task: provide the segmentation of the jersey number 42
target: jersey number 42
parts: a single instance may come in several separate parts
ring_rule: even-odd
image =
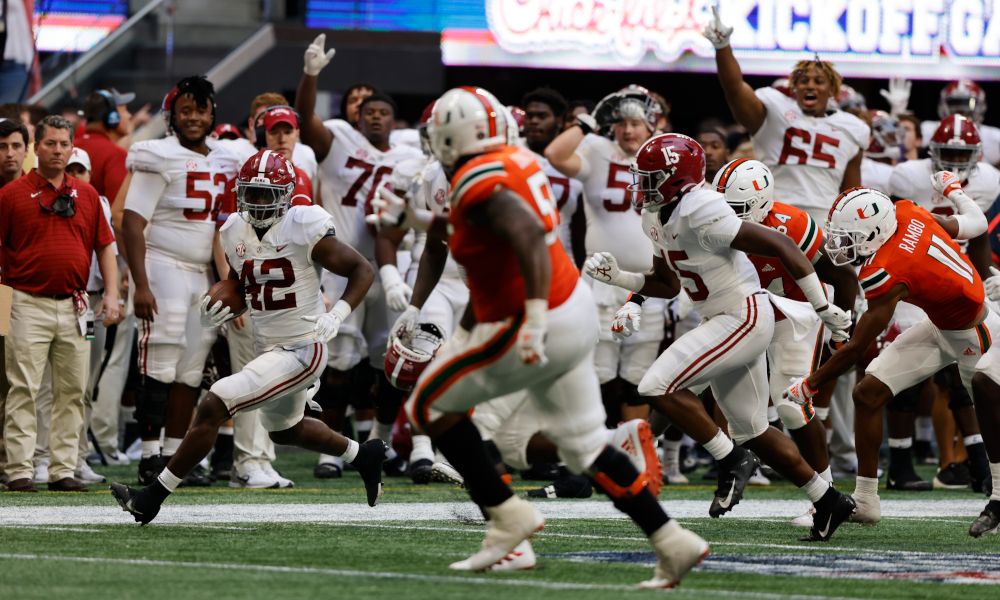
[[[293,266],[287,258],[275,258],[261,261],[259,267],[255,266],[256,261],[252,260],[244,261],[240,277],[251,308],[258,311],[282,310],[296,307],[296,294],[292,292],[287,293],[280,299],[274,299],[274,290],[278,290],[291,287],[295,282],[295,278]],[[279,273],[281,278],[276,278]],[[257,282],[264,279],[262,283]]]

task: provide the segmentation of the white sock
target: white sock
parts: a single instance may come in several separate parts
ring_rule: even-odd
[[[972,434],[974,435],[965,436],[963,439],[964,445],[967,447],[979,443],[983,443],[983,438],[981,434]]]
[[[663,462],[669,464],[674,464],[679,463],[679,456],[681,445],[681,441],[663,440],[664,457]]]
[[[182,442],[182,438],[174,438],[168,437],[164,439],[161,455],[165,457],[170,457],[174,455]]]
[[[173,474],[165,467],[158,477],[158,480],[168,491],[173,492],[180,483],[183,480]]]
[[[156,440],[142,440],[141,444],[142,446],[142,457],[143,459],[152,457],[160,454],[160,442],[157,438]]]
[[[918,416],[916,419],[916,439],[919,441],[931,441],[933,438],[933,422],[932,417],[926,416]]]
[[[820,477],[832,485],[832,471],[829,465],[822,473],[818,473]]]
[[[347,448],[340,458],[348,463],[352,463],[357,457],[360,446],[358,443],[352,440],[348,439],[348,446]]]
[[[817,417],[822,421],[826,421],[829,415],[830,411],[830,407],[813,407]]]
[[[412,450],[410,456],[410,463],[425,459],[433,462],[434,454],[430,438],[425,435],[412,435]]]
[[[889,437],[888,443],[890,448],[897,448],[904,449],[912,447],[913,443],[913,437],[901,438],[893,438]]]
[[[609,445],[613,445],[614,441],[614,438],[616,434],[617,429],[606,429],[606,443]]]
[[[393,423],[385,424],[381,423],[376,420],[367,439],[380,439],[390,447],[392,446],[392,433]]]
[[[714,438],[702,446],[718,461],[726,457],[733,450],[734,446],[733,442],[724,434],[720,428]]]
[[[220,427],[218,431],[219,436],[220,435],[226,435],[233,436],[234,434],[234,427],[230,426],[231,427]]]
[[[878,496],[878,479],[859,476],[856,477],[856,486],[853,496]]]
[[[373,427],[374,419],[368,419],[366,420],[357,420],[355,424],[357,435],[357,439],[362,442],[368,440]]]
[[[991,498],[991,500],[1000,501],[1000,463],[990,463],[990,469],[992,477],[993,487]]]
[[[320,453],[317,465],[330,464],[336,464],[336,462],[340,458],[334,456]]]
[[[800,488],[813,503],[817,502],[830,488],[830,483],[824,479],[818,474],[814,473],[814,475],[809,482]]]
[[[779,419],[776,407],[772,405],[773,406],[768,406],[767,411],[767,419],[770,424]]]

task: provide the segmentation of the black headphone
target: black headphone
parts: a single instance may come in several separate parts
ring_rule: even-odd
[[[108,92],[104,90],[98,90],[96,93],[103,97],[108,105],[106,107],[102,112],[99,118],[102,123],[109,129],[116,129],[122,120],[113,99],[112,95]]]
[[[254,122],[254,138],[255,136],[254,146],[259,150],[266,148],[266,132],[263,123],[263,119],[266,114],[271,111],[280,108],[288,109],[293,113],[297,121],[301,126],[301,120],[298,113],[293,107],[286,105],[277,105],[268,108],[258,115]]]

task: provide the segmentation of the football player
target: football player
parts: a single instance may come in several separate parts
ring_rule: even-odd
[[[587,257],[599,252],[610,252],[618,258],[623,268],[638,272],[648,271],[652,266],[653,247],[640,232],[642,228],[640,213],[632,207],[625,193],[630,181],[629,167],[640,146],[653,135],[661,110],[659,104],[644,88],[630,86],[604,98],[591,115],[582,115],[545,148],[545,156],[553,167],[563,175],[581,181],[584,188],[584,212],[586,224],[585,249]],[[640,334],[618,341],[611,334],[611,326],[616,312],[626,301],[629,292],[588,278],[598,308],[601,325],[595,361],[605,403],[609,406],[622,405],[622,420],[648,417],[647,401],[636,392],[636,386],[655,359],[664,333],[665,302],[658,298],[651,299],[647,309],[648,321]]]
[[[221,249],[218,245],[215,216],[240,167],[238,157],[223,143],[209,139],[216,115],[213,84],[202,76],[185,78],[165,96],[162,106],[171,134],[168,138],[134,143],[129,152],[126,165],[132,173],[118,222],[122,228],[130,278],[130,301],[140,325],[138,363],[144,379],[135,403],[143,449],[138,469],[140,485],[151,485],[186,433],[199,393],[204,365],[217,331],[201,327],[191,301],[212,286],[211,259],[224,271]],[[196,472],[187,482],[192,485],[210,485],[210,480]],[[166,426],[162,452],[160,446],[160,429]]]
[[[983,89],[973,81],[967,79],[949,82],[941,91],[938,107],[938,116],[942,121],[952,115],[962,115],[974,122],[983,141],[982,160],[993,166],[1000,166],[1000,128],[982,124],[987,108],[986,95]],[[923,146],[928,146],[933,134],[938,130],[941,121],[923,121],[920,125]]]
[[[981,209],[963,192],[959,177],[946,171],[933,174],[933,189],[956,206],[957,215],[944,217],[932,214],[907,199],[893,203],[886,194],[867,188],[852,189],[840,194],[830,211],[827,250],[834,264],[862,265],[858,277],[869,309],[861,316],[850,341],[836,351],[828,362],[807,377],[795,380],[785,393],[791,400],[802,405],[824,384],[851,369],[889,324],[898,303],[904,300],[924,310],[927,316],[894,339],[865,370],[865,376],[854,389],[856,443],[858,456],[858,475],[854,497],[858,507],[852,520],[875,525],[881,517],[878,495],[878,455],[883,436],[883,406],[897,394],[921,382],[951,363],[957,362],[963,384],[969,389],[977,361],[989,348],[993,336],[1000,332],[1000,318],[985,307],[983,281],[955,241],[980,236],[988,225]]]
[[[259,355],[237,373],[216,382],[201,403],[191,429],[174,456],[151,485],[139,491],[115,482],[110,489],[121,507],[143,525],[154,520],[163,502],[184,476],[206,456],[214,444],[220,425],[241,412],[257,410],[272,441],[338,456],[355,466],[364,481],[368,504],[375,507],[381,494],[381,467],[386,448],[381,440],[371,440],[361,445],[334,432],[318,420],[303,417],[308,389],[316,383],[326,364],[327,342],[336,336],[346,317],[361,303],[374,278],[374,271],[366,259],[336,236],[333,220],[327,212],[316,206],[288,206],[294,184],[294,168],[279,154],[264,149],[244,164],[237,180],[238,212],[231,215],[220,231],[231,280],[237,281],[245,293]],[[202,292],[199,304],[199,325],[210,331],[236,316],[229,307]],[[329,312],[325,311],[316,264],[347,279],[343,293]]]
[[[545,524],[536,507],[514,495],[494,468],[477,429],[467,416],[469,409],[490,399],[526,389],[528,396],[517,411],[529,411],[544,434],[555,443],[570,471],[587,473],[648,536],[659,560],[653,577],[641,587],[672,587],[708,553],[708,543],[667,517],[647,487],[649,483],[624,454],[606,444],[605,417],[592,357],[597,340],[597,314],[589,291],[558,240],[559,216],[547,178],[529,151],[508,144],[505,108],[486,90],[467,87],[447,91],[436,104],[427,130],[434,155],[451,175],[451,211],[447,220],[415,209],[386,193],[377,202],[381,221],[428,230],[432,236],[447,237],[453,256],[467,271],[471,301],[458,330],[422,374],[405,407],[412,423],[434,439],[439,449],[463,477],[472,498],[487,515],[490,525],[479,553],[451,565],[453,569],[477,571],[490,568]]]
[[[899,119],[882,110],[868,110],[868,117],[871,122],[871,133],[869,145],[865,151],[861,166],[861,177],[862,185],[888,193],[890,189],[890,179],[893,173],[893,167],[902,159],[906,146],[906,130],[901,125]]]
[[[754,90],[745,82],[729,42],[733,29],[723,24],[717,8],[713,6],[714,19],[705,27],[704,34],[715,47],[718,74],[726,99],[735,118],[752,136],[755,157],[769,167],[776,179],[776,184],[793,206],[805,210],[817,223],[824,224],[830,200],[843,190],[860,185],[860,167],[864,149],[868,147],[869,127],[859,119],[843,111],[828,112],[828,101],[839,97],[842,79],[831,64],[818,59],[799,61],[790,73],[788,94],[769,86]]]
[[[588,259],[584,268],[591,276],[631,291],[630,299],[617,314],[613,326],[616,331],[636,330],[646,296],[674,297],[685,287],[703,321],[699,326],[678,338],[660,355],[638,385],[639,393],[649,398],[651,406],[708,450],[718,460],[719,485],[709,513],[719,518],[739,502],[746,482],[760,464],[756,454],[803,491],[816,508],[812,530],[800,541],[826,541],[855,508],[852,499],[838,492],[803,459],[794,443],[767,422],[768,394],[766,352],[775,330],[775,306],[793,321],[812,321],[812,311],[841,336],[850,323],[850,316],[830,302],[812,264],[794,240],[778,231],[739,219],[720,192],[705,187],[705,154],[695,140],[679,134],[664,134],[651,139],[642,146],[631,169],[637,182],[628,188],[633,202],[642,210],[643,230],[656,248],[652,269],[642,274],[621,269],[613,255],[604,252]],[[797,303],[766,295],[761,289],[756,269],[744,253],[776,258],[812,307],[805,316]],[[728,422],[731,439],[710,419],[696,393],[709,387]]]
[[[324,122],[315,114],[316,89],[319,73],[333,58],[335,49],[325,50],[325,35],[320,34],[306,50],[304,72],[296,96],[295,107],[300,116],[301,140],[314,150],[320,165],[321,204],[333,217],[340,238],[356,249],[375,266],[375,237],[364,221],[366,208],[379,187],[390,182],[395,165],[403,159],[421,157],[420,151],[410,145],[393,143],[391,139],[396,108],[394,101],[386,94],[374,93],[363,98],[359,105],[360,123],[358,131],[346,121],[335,119]],[[347,395],[351,386],[352,372],[366,355],[377,376],[376,420],[370,435],[383,440],[390,448],[391,466],[398,472],[402,463],[391,449],[392,430],[401,400],[398,393],[386,380],[383,369],[390,323],[396,318],[396,313],[391,314],[386,303],[386,295],[400,293],[408,298],[411,292],[396,271],[397,277],[387,281],[377,278],[360,308],[352,313],[330,348],[329,381],[340,389],[338,394]],[[343,288],[343,280],[330,275],[324,275],[323,287],[327,295],[337,296]]]

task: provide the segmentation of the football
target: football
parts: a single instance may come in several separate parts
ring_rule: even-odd
[[[209,307],[214,306],[216,302],[222,301],[224,307],[229,307],[231,315],[237,316],[246,311],[247,307],[245,299],[245,292],[244,287],[239,281],[231,279],[225,279],[214,284],[210,289],[208,293],[210,300]]]

